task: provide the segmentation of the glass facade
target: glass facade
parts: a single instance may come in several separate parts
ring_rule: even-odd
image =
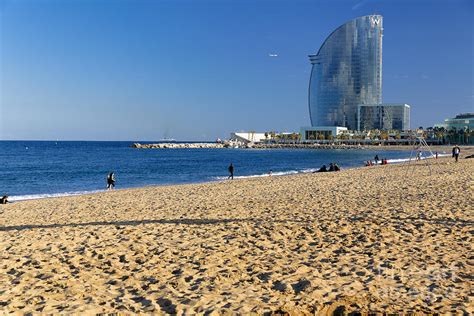
[[[379,15],[370,15],[357,18],[342,25],[329,35],[316,55],[309,55],[312,66],[309,88],[309,107],[312,126],[342,126],[352,130],[357,129],[357,108],[359,104],[382,104],[382,46],[383,18]]]
[[[373,105],[359,105],[357,113],[357,129],[360,130],[410,130],[410,106],[406,104],[375,104]]]
[[[451,129],[459,130],[470,129],[470,130],[474,129],[474,113],[468,113],[464,114],[461,114],[456,116],[455,118],[447,119],[445,121],[446,126],[448,130]]]

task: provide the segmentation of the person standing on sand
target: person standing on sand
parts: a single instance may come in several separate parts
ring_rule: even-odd
[[[115,185],[115,176],[113,172],[110,172],[107,177],[107,190],[111,190],[114,189]]]
[[[377,154],[374,158],[375,165],[376,164],[378,164],[379,158]]]
[[[458,158],[460,153],[460,149],[456,144],[454,148],[453,146],[452,152],[452,156],[455,158],[455,162],[458,162]]]
[[[228,168],[229,174],[229,175],[228,179],[232,179],[233,181],[234,173],[234,167],[232,163],[231,163]]]

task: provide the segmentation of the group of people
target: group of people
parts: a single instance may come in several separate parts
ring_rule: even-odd
[[[385,158],[379,159],[378,155],[377,154],[374,158],[373,162],[370,160],[366,161],[366,166],[372,166],[376,165],[380,162],[381,165],[386,165],[388,164],[388,160]]]
[[[322,172],[327,172],[340,171],[340,167],[335,163],[330,163],[329,166],[329,168],[326,167],[326,165],[324,165],[319,169],[313,172],[313,173]]]

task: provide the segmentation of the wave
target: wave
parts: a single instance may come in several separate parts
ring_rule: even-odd
[[[283,176],[287,175],[307,173],[312,173],[320,168],[309,168],[311,169],[293,170],[276,172],[272,172],[271,176]],[[403,163],[407,162],[411,160],[413,161],[417,160],[415,155],[414,157],[410,158],[386,159],[389,164],[396,164]],[[252,178],[269,177],[271,173],[265,173],[263,174],[259,174],[240,176],[234,176],[234,179],[245,179]],[[351,166],[343,167],[345,169],[354,169],[366,166],[361,162],[360,166],[355,165]],[[218,176],[213,178],[213,180],[227,180],[229,176]],[[420,157],[421,160],[428,159],[432,159],[436,157],[431,155],[429,156]],[[446,157],[450,156],[450,154],[438,154],[438,157]],[[381,164],[380,160],[377,164]]]
[[[9,196],[8,200],[11,202],[20,201],[32,200],[50,198],[64,197],[71,196],[76,196],[104,192],[104,190],[94,190],[90,191],[76,191],[72,192],[54,193],[37,194],[25,195],[13,196]]]
[[[283,171],[273,172],[272,171],[271,176],[282,176],[296,174],[306,173],[310,173],[315,171],[319,169],[317,168],[312,168],[310,169],[295,170]],[[263,174],[259,174],[240,176],[234,176],[234,179],[245,179],[252,178],[269,177],[271,173],[265,173]],[[213,180],[227,180],[229,176],[218,176],[213,178]]]
[[[410,160],[415,161],[416,161],[416,157],[415,155],[411,158],[405,158],[393,159],[389,159],[386,161],[390,164],[397,163],[402,163],[410,161]],[[423,160],[428,159],[432,159],[436,157],[430,154],[429,156],[421,156],[420,159]],[[438,154],[438,157],[445,157],[450,156],[449,154]]]

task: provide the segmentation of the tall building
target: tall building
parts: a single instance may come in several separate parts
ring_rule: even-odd
[[[366,104],[358,106],[357,117],[357,130],[410,130],[410,106],[407,104],[376,104],[370,105]]]
[[[317,54],[309,56],[312,67],[309,89],[309,107],[312,126],[341,126],[353,130],[357,129],[357,110],[359,104],[382,104],[382,43],[383,19],[381,15],[370,15],[357,18],[346,23],[339,27],[328,36],[320,48]]]

